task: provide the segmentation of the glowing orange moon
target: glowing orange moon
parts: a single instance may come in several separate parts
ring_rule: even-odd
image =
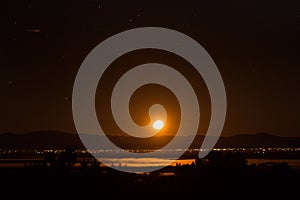
[[[161,120],[157,120],[152,124],[154,125],[152,125],[154,129],[159,130],[163,128],[164,126],[164,122]]]

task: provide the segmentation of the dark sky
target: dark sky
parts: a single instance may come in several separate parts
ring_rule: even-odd
[[[300,47],[300,2],[293,1],[274,0],[270,1],[248,0],[243,1],[235,0],[218,1],[212,0],[178,1],[121,1],[79,0],[73,1],[23,0],[9,0],[1,3],[4,9],[1,13],[0,54],[0,88],[1,92],[0,107],[0,132],[9,132],[24,133],[29,131],[46,130],[52,129],[71,132],[75,132],[75,127],[73,122],[71,106],[72,89],[76,74],[83,60],[93,48],[108,37],[125,30],[147,26],[155,26],[173,29],[186,34],[199,42],[211,56],[217,65],[222,75],[226,89],[228,101],[228,111],[224,129],[222,135],[229,135],[243,133],[267,132],[278,135],[287,136],[300,136],[299,116],[300,112],[300,63],[299,59]]]

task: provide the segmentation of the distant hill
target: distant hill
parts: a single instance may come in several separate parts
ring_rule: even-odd
[[[36,132],[31,132],[24,134],[20,134],[8,133],[0,134],[0,149],[63,149],[69,146],[73,146],[75,145],[81,148],[83,148],[83,146],[77,134],[73,134],[64,132],[56,131],[40,131]]]
[[[54,131],[39,131],[37,132],[32,132],[24,134],[4,133],[0,135],[0,149],[63,149],[69,146],[76,146],[81,149],[85,149],[78,135],[64,132]],[[283,147],[300,148],[300,137],[280,137],[265,133],[258,133],[256,134],[242,134],[226,137],[220,137],[215,147],[219,148],[236,147]],[[159,140],[155,139],[152,139],[151,144],[133,140],[129,137],[115,136],[111,138],[116,142],[124,144],[123,148],[129,148],[133,147],[138,148],[155,148],[160,146],[167,141],[171,140],[171,136],[160,137]],[[194,143],[192,144],[191,148],[199,148],[204,136],[197,136]],[[99,139],[99,136],[89,136],[92,137],[96,137],[93,140]]]
[[[282,137],[269,134],[265,133],[258,133],[254,134],[241,134],[229,137],[221,137],[218,141],[216,145],[218,147],[279,147],[277,148],[284,147],[299,148],[300,146],[300,137]]]

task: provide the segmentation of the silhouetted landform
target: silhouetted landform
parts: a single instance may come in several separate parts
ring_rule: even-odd
[[[5,133],[0,135],[0,149],[63,149],[69,146],[76,146],[80,149],[85,149],[78,135],[74,134],[56,131],[40,131],[38,132],[32,132],[24,134]],[[235,148],[268,147],[279,148],[300,148],[300,137],[282,137],[269,134],[265,133],[259,133],[255,134],[241,134],[233,136],[227,137],[220,137],[214,148],[226,148],[230,147]],[[119,136],[113,136],[114,141],[123,144],[122,148],[127,149],[155,149],[155,147],[165,143],[170,140],[170,136],[161,136],[160,138],[156,138],[150,139],[147,143],[134,140],[131,139],[131,137]],[[202,136],[196,136],[195,141],[199,141],[193,143],[190,148],[200,148],[201,143],[204,137]],[[94,142],[102,138],[99,136],[91,136],[91,140]]]
[[[171,166],[166,167],[160,170],[148,173],[127,173],[118,171],[108,167],[100,167],[98,162],[87,163],[83,160],[79,167],[74,167],[73,163],[76,156],[74,149],[68,149],[54,160],[46,156],[44,165],[36,165],[23,168],[0,168],[0,175],[1,178],[0,185],[2,195],[7,195],[12,199],[90,199],[176,199],[213,199],[217,198],[226,199],[287,199],[291,198],[298,194],[298,190],[300,177],[300,171],[290,168],[287,163],[282,162],[278,163],[266,163],[258,165],[248,165],[244,154],[235,152],[212,152],[204,159],[196,159],[192,164]]]
[[[0,149],[28,149],[32,150],[37,149],[63,149],[70,146],[77,146],[80,148],[84,149],[80,139],[77,134],[73,134],[64,132],[56,131],[39,131],[35,132],[31,132],[23,134],[7,133],[1,134],[0,137]]]
[[[241,134],[229,137],[221,137],[216,145],[216,147],[230,147],[241,148],[262,147],[269,148],[267,147],[280,148],[288,148],[288,147],[292,148],[296,148],[300,147],[300,137],[282,137],[273,135],[266,133],[257,133],[255,134]]]

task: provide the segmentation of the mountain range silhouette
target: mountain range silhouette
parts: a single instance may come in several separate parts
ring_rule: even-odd
[[[31,132],[23,134],[7,133],[0,134],[0,149],[63,149],[70,146],[76,146],[80,149],[85,149],[78,135],[78,134],[64,132],[58,131],[50,131],[41,131]],[[266,133],[257,133],[255,134],[239,134],[232,136],[221,136],[214,148],[230,148],[228,147],[237,148],[241,147],[248,148],[262,147],[265,148],[300,148],[300,137],[283,137],[270,134]],[[129,137],[123,136],[113,136],[115,141],[123,142],[127,147],[142,148],[140,149],[149,148],[155,148],[155,146],[160,144],[168,140],[170,136],[161,136],[159,140],[152,140],[151,144],[137,143]],[[195,141],[203,141],[204,136],[198,135],[195,137]],[[199,142],[197,143],[193,143],[189,148],[200,148]],[[100,138],[104,136],[96,136],[98,140]],[[192,137],[190,136],[181,136],[184,137]],[[90,137],[96,137],[91,135]]]

